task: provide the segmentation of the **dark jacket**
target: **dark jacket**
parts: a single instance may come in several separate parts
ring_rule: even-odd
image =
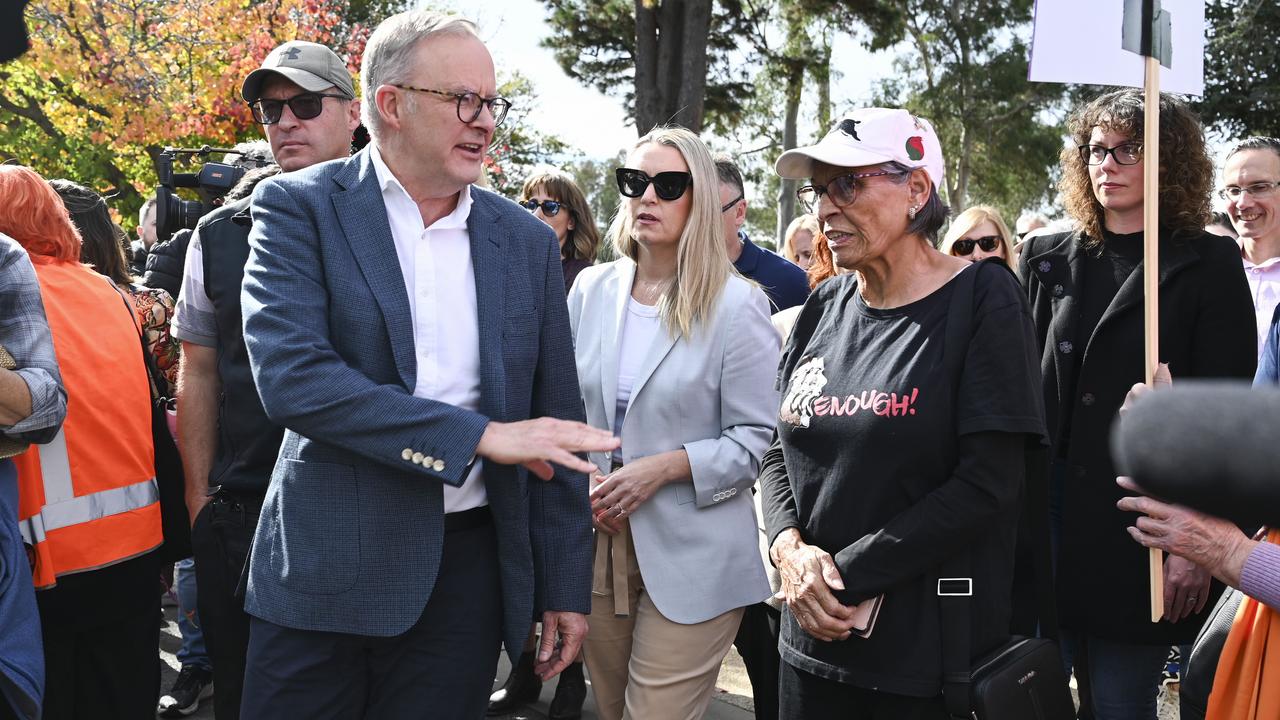
[[[792,263],[755,245],[745,234],[739,233],[743,250],[734,265],[739,273],[759,284],[769,300],[772,313],[805,303],[809,294],[808,280],[804,271]]]
[[[129,248],[129,271],[131,275],[139,279],[145,274],[146,266],[146,262],[149,255],[149,251],[146,247],[143,241],[139,239],[132,242]]]
[[[255,386],[244,341],[241,307],[241,285],[249,250],[248,237],[252,223],[249,213],[251,199],[247,197],[220,208],[201,219],[197,227],[202,251],[204,287],[213,307],[217,333],[216,361],[221,390],[218,412],[218,441],[208,481],[210,487],[219,486],[240,493],[265,494],[285,430],[268,419]]]
[[[1064,433],[1061,424],[1068,402],[1071,410],[1070,444],[1065,461],[1056,468],[1061,479],[1061,529],[1057,568],[1058,610],[1062,626],[1109,640],[1139,644],[1176,644],[1193,640],[1205,614],[1175,624],[1150,622],[1147,550],[1132,540],[1126,530],[1137,518],[1115,508],[1123,492],[1118,486],[1109,448],[1110,427],[1130,387],[1144,380],[1143,262],[1139,264],[1114,297],[1087,343],[1077,338],[1085,252],[1078,232],[1033,237],[1020,256],[1019,273],[1027,290],[1040,349],[1047,423],[1055,458]],[[1173,379],[1193,377],[1252,378],[1256,361],[1256,336],[1252,300],[1235,242],[1199,231],[1161,235],[1159,279],[1160,360],[1169,364]],[[1079,353],[1083,353],[1072,397],[1070,380]]]
[[[168,240],[154,243],[146,260],[146,271],[142,278],[142,285],[152,288],[162,288],[176,298],[180,292],[187,249],[191,238],[192,229],[181,229]]]

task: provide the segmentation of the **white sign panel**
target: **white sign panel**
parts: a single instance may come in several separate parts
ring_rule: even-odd
[[[1030,81],[1143,87],[1145,58],[1122,48],[1123,0],[1037,0],[1036,5],[1029,77]],[[1161,0],[1161,8],[1171,14],[1172,54],[1171,67],[1161,67],[1161,91],[1202,96],[1204,89],[1204,0]]]

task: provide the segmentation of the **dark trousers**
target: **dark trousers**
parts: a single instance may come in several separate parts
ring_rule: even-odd
[[[776,720],[778,716],[778,683],[780,664],[780,657],[778,648],[780,613],[764,602],[746,607],[734,644],[744,663],[752,688],[756,720]]]
[[[933,698],[920,698],[889,694],[856,687],[816,676],[783,662],[780,669],[779,684],[780,706],[778,715],[786,720],[808,720],[816,718],[827,720],[947,720],[948,716],[941,695]]]
[[[261,495],[221,492],[213,497],[198,515],[192,529],[192,541],[197,583],[197,605],[204,632],[206,647],[213,669],[214,689],[214,712],[217,720],[235,720],[239,719],[249,637],[249,616],[244,610],[243,598],[237,591],[247,561],[261,506]]]
[[[291,629],[257,618],[252,619],[242,716],[256,720],[307,718],[313,720],[391,719],[476,720],[484,717],[497,665],[502,623],[502,608],[496,537],[491,521],[479,527],[446,532],[440,569],[432,593],[418,621],[401,636],[381,637]]]
[[[46,678],[43,712],[43,720],[136,720],[154,717],[160,691],[160,625],[159,562],[157,552],[95,571],[61,577],[54,588],[37,592],[46,665]]]

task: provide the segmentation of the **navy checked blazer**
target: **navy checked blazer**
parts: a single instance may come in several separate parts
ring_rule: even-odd
[[[543,416],[584,420],[556,240],[550,228],[510,201],[475,187],[468,223],[480,325],[481,396],[479,412],[413,396],[416,369],[409,302],[376,176],[368,152],[263,181],[254,192],[249,256],[243,286],[244,337],[263,406],[271,420],[287,429],[266,496],[251,553],[246,611],[258,617],[291,628],[382,636],[402,634],[421,616],[439,569],[443,537],[442,484],[462,485],[487,421],[515,421]],[[525,468],[485,463],[482,472],[498,539],[506,647],[517,654],[536,611],[590,611],[591,532],[586,476],[559,468],[553,481],[530,478]]]

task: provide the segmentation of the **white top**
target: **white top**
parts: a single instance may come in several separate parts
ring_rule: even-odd
[[[426,228],[417,205],[382,160],[375,143],[368,149],[381,191],[407,293],[412,318],[416,365],[416,383],[412,395],[478,411],[480,396],[479,331],[475,281],[467,222],[472,203],[469,186],[460,191],[456,209]],[[444,512],[457,512],[488,504],[478,461],[461,487],[443,486]]]
[[[627,309],[624,315],[619,346],[619,355],[616,411],[613,431],[615,436],[622,437],[622,428],[633,388],[642,364],[657,334],[662,331],[657,307],[645,305],[628,296]],[[620,462],[623,456],[621,445],[613,454],[613,459]],[[621,438],[624,445],[627,439]]]
[[[1280,257],[1270,258],[1257,265],[1242,257],[1243,264],[1253,299],[1255,308],[1258,338],[1258,355],[1261,356],[1276,307],[1280,302]]]

